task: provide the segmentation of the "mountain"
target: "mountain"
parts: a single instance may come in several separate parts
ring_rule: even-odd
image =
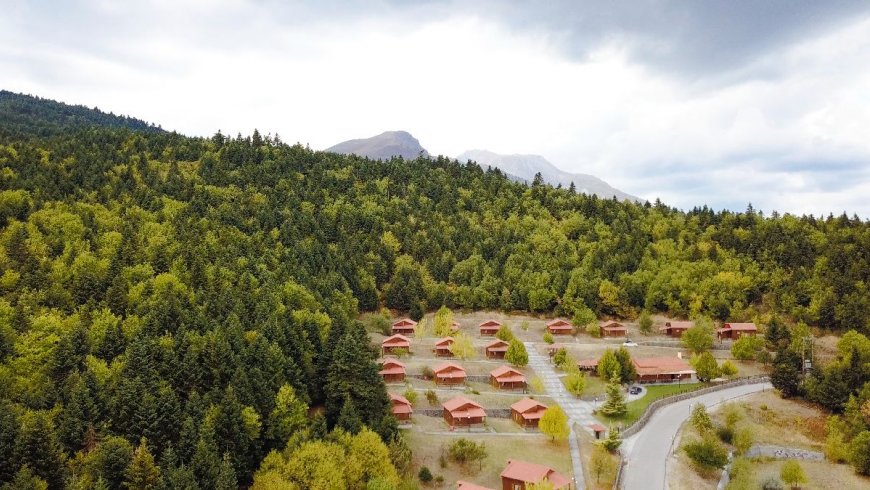
[[[353,154],[376,160],[386,160],[397,155],[405,159],[414,159],[420,156],[429,156],[428,152],[422,147],[419,141],[406,131],[389,131],[369,138],[348,140],[328,148],[327,152],[346,154]]]
[[[48,136],[71,130],[97,126],[151,132],[164,132],[160,127],[135,118],[103,112],[96,108],[92,109],[82,105],[72,105],[43,98],[0,90],[0,132],[12,135]]]
[[[536,155],[502,155],[484,150],[469,150],[456,157],[461,162],[474,161],[480,164],[498,168],[511,176],[515,176],[528,182],[532,181],[536,173],[540,173],[545,182],[555,186],[559,184],[566,188],[573,182],[578,192],[595,195],[605,198],[615,197],[620,200],[629,200],[637,202],[643,202],[640,198],[626,193],[611,186],[599,178],[589,174],[571,173],[560,170],[542,156]]]

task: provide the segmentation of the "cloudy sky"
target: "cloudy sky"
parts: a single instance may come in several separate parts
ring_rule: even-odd
[[[564,170],[594,174],[627,192],[687,209],[699,204],[741,210],[750,202],[758,209],[800,213],[870,213],[870,1],[693,1],[643,0],[621,1],[411,1],[367,0],[303,2],[254,0],[137,1],[87,0],[61,2],[0,0],[0,88],[128,114],[192,135],[250,133],[254,128],[321,149],[341,141],[401,128],[414,134],[431,153],[455,156],[468,149],[541,154]]]

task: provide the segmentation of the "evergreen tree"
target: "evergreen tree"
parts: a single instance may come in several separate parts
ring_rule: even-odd
[[[65,459],[61,444],[58,440],[50,415],[45,412],[37,412],[29,411],[24,413],[20,420],[20,429],[14,454],[16,454],[20,465],[29,467],[33,474],[46,481],[51,488],[61,488],[66,474],[65,467]]]
[[[623,392],[617,376],[613,376],[610,380],[606,387],[606,401],[598,410],[607,417],[619,417],[625,414],[627,410],[624,393]]]
[[[351,434],[356,434],[361,430],[363,425],[361,418],[354,405],[353,401],[348,393],[345,398],[344,404],[339,415],[336,427],[340,428]]]
[[[13,404],[5,400],[0,399],[0,456],[0,482],[5,482],[11,480],[18,470],[20,465],[17,457],[15,444],[19,434],[20,423],[17,411]]]
[[[141,438],[139,446],[134,451],[131,463],[127,471],[125,486],[131,490],[149,490],[158,488],[161,484],[161,477],[160,468],[156,465],[153,457],[147,447],[145,438]]]
[[[214,489],[217,490],[236,490],[238,486],[236,474],[233,468],[232,462],[229,454],[225,453],[222,460],[216,477]]]
[[[511,364],[518,367],[522,367],[528,365],[528,354],[524,344],[516,339],[510,339],[509,346],[505,354],[505,360]]]
[[[785,397],[790,397],[798,395],[801,381],[800,358],[794,353],[786,349],[781,348],[778,352],[774,360],[771,376],[771,382],[776,389]]]
[[[126,439],[114,436],[109,436],[99,443],[91,455],[93,463],[93,467],[95,476],[103,479],[107,487],[111,490],[118,490],[123,489],[133,457],[133,447]]]

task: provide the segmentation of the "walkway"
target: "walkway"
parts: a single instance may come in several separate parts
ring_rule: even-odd
[[[692,405],[703,402],[708,408],[725,401],[772,388],[772,386],[767,382],[734,387],[694,397],[667,405],[655,412],[645,427],[638,433],[624,440],[621,448],[627,461],[625,469],[622,488],[629,490],[639,489],[650,490],[663,490],[667,488],[666,477],[666,462],[673,448],[674,441],[682,423],[690,417]]]
[[[574,425],[577,424],[584,428],[594,421],[591,404],[575,398],[567,392],[548,358],[539,353],[533,342],[524,342],[528,354],[529,362],[528,366],[532,368],[541,380],[547,393],[551,397],[562,407],[569,419],[570,432],[569,437],[569,442],[577,490],[585,490],[585,480],[577,438],[574,432]]]

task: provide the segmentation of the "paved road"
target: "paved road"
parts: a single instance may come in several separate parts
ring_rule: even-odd
[[[594,419],[591,413],[592,407],[590,403],[577,399],[566,391],[558,375],[547,357],[539,353],[532,342],[524,342],[529,358],[529,365],[541,379],[547,393],[562,407],[569,419],[570,432],[569,437],[569,442],[573,468],[577,490],[585,490],[585,481],[578,442],[574,429],[574,424],[585,426]]]
[[[625,440],[622,447],[627,459],[623,481],[623,488],[627,490],[663,490],[667,488],[666,477],[666,462],[672,450],[673,442],[682,424],[691,415],[691,407],[697,403],[703,403],[709,407],[731,399],[772,388],[771,383],[759,383],[731,388],[691,398],[665,406],[656,412],[643,430]]]

